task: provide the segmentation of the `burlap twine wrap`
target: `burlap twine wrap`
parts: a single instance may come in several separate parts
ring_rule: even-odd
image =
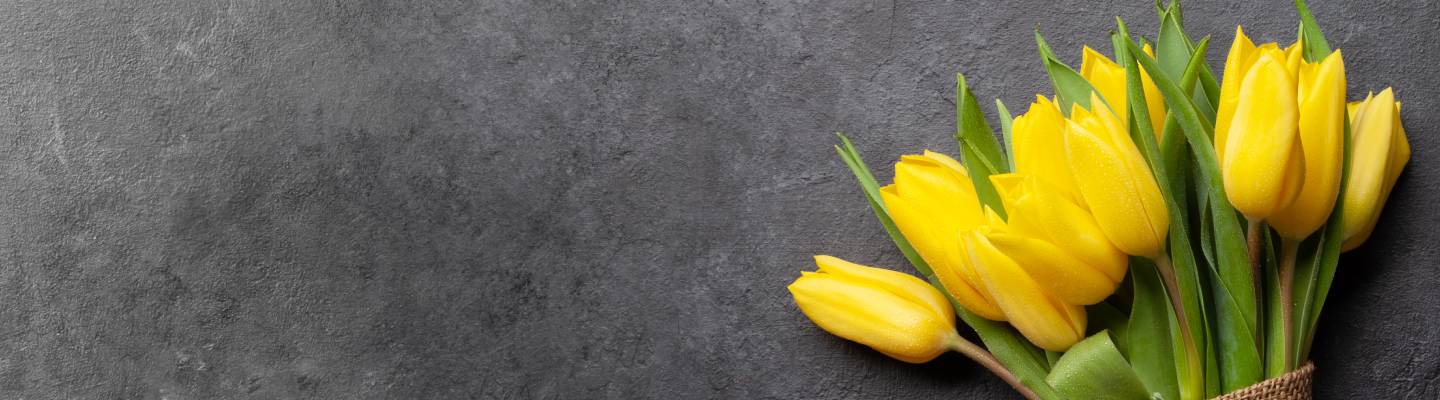
[[[1256,384],[1216,398],[1213,400],[1312,400],[1312,379],[1315,366],[1309,362],[1305,366],[1282,376],[1266,380]]]

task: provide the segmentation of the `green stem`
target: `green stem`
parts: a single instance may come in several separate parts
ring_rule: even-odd
[[[1263,297],[1259,294],[1264,293],[1262,268],[1263,236],[1266,230],[1264,220],[1249,220],[1247,235],[1247,247],[1253,285],[1256,295],[1256,310],[1264,310]],[[1260,325],[1257,320],[1254,332],[1254,341],[1260,353],[1264,353],[1263,345],[1264,341]]]
[[[957,335],[951,337],[951,349],[968,357],[990,370],[1013,387],[1029,400],[1043,400],[1026,386],[1020,382],[1016,376],[988,351]]]
[[[1300,240],[1288,239],[1282,239],[1282,251],[1279,283],[1281,298],[1282,328],[1284,332],[1284,338],[1283,342],[1285,355],[1283,372],[1287,373],[1294,370],[1294,333],[1293,314],[1294,302],[1293,298],[1294,284],[1294,272],[1299,248]]]
[[[1188,380],[1189,385],[1181,385],[1182,399],[1197,399],[1204,397],[1198,392],[1204,389],[1204,380],[1198,351],[1192,335],[1183,301],[1179,289],[1178,282],[1173,264],[1168,255],[1162,253],[1150,259],[1155,263],[1170,296],[1184,343],[1186,356],[1185,370],[1182,379]]]

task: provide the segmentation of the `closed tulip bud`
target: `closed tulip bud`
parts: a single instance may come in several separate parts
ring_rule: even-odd
[[[1093,113],[1078,106],[1074,106],[1066,130],[1066,158],[1082,196],[1103,233],[1118,248],[1127,254],[1154,258],[1160,254],[1168,233],[1169,216],[1158,185],[1148,165],[1130,137],[1126,126],[1092,93]]]
[[[1052,351],[1064,351],[1084,337],[1086,322],[1086,313],[1082,306],[1067,304],[1046,292],[1016,261],[998,249],[987,237],[991,230],[989,225],[964,232],[962,241],[984,283],[995,295],[995,300],[1012,325],[1034,344],[1044,349]]]
[[[1256,47],[1237,29],[1236,38],[1227,60],[1215,133],[1215,144],[1227,196],[1234,207],[1252,221],[1263,220],[1290,206],[1297,198],[1305,181],[1306,161],[1298,133],[1299,107],[1297,96],[1299,67],[1302,62],[1299,43],[1283,51],[1274,43]]]
[[[981,225],[986,221],[973,185],[965,169],[956,161],[947,156],[927,151],[922,155],[905,155],[896,166],[895,183],[881,188],[880,193],[891,217],[906,239],[933,270],[948,292],[965,308],[987,319],[1003,321],[1005,317],[996,306],[990,293],[982,284],[977,273],[964,260],[968,258],[958,244],[959,233]]]
[[[819,326],[832,334],[869,346],[893,358],[912,363],[926,362],[949,350],[958,338],[952,308],[943,294],[922,280],[903,273],[853,264],[830,256],[815,256],[819,271],[815,273],[804,272],[789,288],[801,310]]]
[[[1301,190],[1292,205],[1266,219],[1282,236],[1291,239],[1303,239],[1323,226],[1333,209],[1339,191],[1340,177],[1343,171],[1343,155],[1345,76],[1341,52],[1337,50],[1320,63],[1305,63],[1300,66],[1298,80],[1298,126],[1299,144],[1304,156],[1304,178]]]
[[[1093,86],[1118,114],[1123,119],[1128,119],[1127,83],[1125,75],[1125,68],[1085,45],[1083,52],[1081,75]],[[1162,131],[1165,117],[1165,105],[1163,96],[1143,68],[1141,74],[1143,88],[1155,135],[1159,139]],[[1143,47],[1146,54],[1154,57],[1148,44]]]
[[[1352,161],[1348,184],[1344,196],[1343,233],[1344,241],[1341,251],[1347,251],[1361,245],[1372,232],[1388,196],[1410,156],[1410,147],[1399,118],[1400,103],[1394,101],[1392,90],[1388,88],[1377,95],[1370,95],[1364,102],[1356,102],[1349,105],[1352,128]]]
[[[1124,277],[1128,264],[1127,256],[1108,240],[1091,214],[1063,196],[1043,181],[1030,174],[1002,174],[989,177],[999,192],[1009,216],[1008,223],[992,224],[985,236],[994,247],[1012,259],[1033,278],[1040,287],[1060,301],[1068,304],[1085,305],[1097,303],[1112,294]]]

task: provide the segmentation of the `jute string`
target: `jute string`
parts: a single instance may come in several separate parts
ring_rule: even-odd
[[[1256,384],[1216,398],[1213,400],[1312,400],[1312,392],[1311,388],[1314,369],[1313,363],[1307,363],[1304,367],[1278,377],[1266,380]]]

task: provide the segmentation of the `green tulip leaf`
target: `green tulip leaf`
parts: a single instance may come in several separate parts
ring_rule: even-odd
[[[1214,398],[1223,394],[1222,381],[1217,352],[1218,346],[1212,345],[1206,347],[1205,394],[1205,398]],[[1210,337],[1214,338],[1219,336],[1218,325],[1213,323],[1207,329],[1212,333]],[[1207,321],[1214,321],[1217,319],[1213,313],[1207,316]],[[1213,305],[1210,309],[1214,309]]]
[[[1263,374],[1263,366],[1253,331],[1244,328],[1240,309],[1226,287],[1222,285],[1212,285],[1214,306],[1216,307],[1217,330],[1218,336],[1216,340],[1220,366],[1221,384],[1224,392],[1229,392],[1252,385],[1260,381]],[[1220,277],[1210,270],[1212,280],[1218,281]]]
[[[1076,344],[1058,360],[1046,380],[1070,400],[1119,400],[1126,399],[1143,400],[1151,398],[1145,386],[1112,342],[1109,335],[1102,331]]]
[[[1080,74],[1059,60],[1040,34],[1038,24],[1035,30],[1035,38],[1041,54],[1043,63],[1058,99],[1057,105],[1064,116],[1069,117],[1073,105],[1078,104],[1085,109],[1093,111],[1090,102],[1091,93],[1097,90]],[[1109,105],[1102,97],[1101,101]],[[1110,107],[1113,111],[1115,107]]]
[[[1251,385],[1260,381],[1263,374],[1263,364],[1260,356],[1261,346],[1256,342],[1257,332],[1249,327],[1250,322],[1246,317],[1243,305],[1248,305],[1253,309],[1256,305],[1252,299],[1250,303],[1240,304],[1235,292],[1240,291],[1255,293],[1254,282],[1248,282],[1242,287],[1229,287],[1224,283],[1225,279],[1222,269],[1211,269],[1212,280],[1219,283],[1212,286],[1212,299],[1215,305],[1219,336],[1216,341],[1219,346],[1218,353],[1220,357],[1222,384],[1224,391],[1228,392]],[[1230,213],[1220,210],[1229,206],[1228,202],[1220,202],[1212,198],[1209,203],[1211,207],[1212,227],[1221,225],[1220,220],[1226,219]],[[1248,256],[1242,251],[1236,251],[1246,260],[1245,268],[1248,276]],[[1216,253],[1223,254],[1224,250]]]
[[[1210,269],[1218,270],[1215,261],[1215,244],[1213,225],[1209,203],[1210,197],[1208,192],[1209,186],[1204,184],[1194,184],[1197,215],[1200,223],[1200,242],[1202,253]],[[1193,182],[1203,182],[1202,172],[1192,167],[1189,171]],[[1167,129],[1170,123],[1175,123],[1173,117],[1167,121]],[[1174,125],[1178,131],[1178,122]],[[1181,136],[1180,132],[1176,132],[1176,136]]]
[[[1134,297],[1128,328],[1127,337],[1129,350],[1128,357],[1140,379],[1151,393],[1159,393],[1164,400],[1180,400],[1170,322],[1173,317],[1173,312],[1163,284],[1154,264],[1147,258],[1131,256],[1130,261],[1130,274],[1133,285]]]
[[[1224,197],[1214,196],[1214,188],[1211,188],[1211,225],[1215,231],[1215,271],[1219,285],[1215,285],[1214,295],[1220,305],[1220,326],[1230,337],[1221,337],[1221,364],[1227,365],[1225,392],[1248,386],[1260,380],[1261,371],[1259,349],[1256,343],[1256,333],[1259,328],[1257,311],[1256,290],[1250,270],[1250,256],[1233,209]],[[1228,364],[1224,357],[1234,358]]]
[[[1003,219],[1008,219],[1008,215],[1002,204],[997,191],[990,181],[989,176],[1009,172],[997,161],[1006,160],[1000,151],[1000,145],[997,141],[963,75],[957,73],[957,136],[961,152],[961,163],[965,167],[974,186],[981,205],[991,208]]]
[[[1180,135],[1171,135],[1175,138],[1162,138],[1162,146],[1160,150],[1162,157],[1166,164],[1166,169],[1170,176],[1168,177],[1171,187],[1171,191],[1174,195],[1177,208],[1181,213],[1180,217],[1187,221],[1186,230],[1186,236],[1194,232],[1189,227],[1189,218],[1188,213],[1190,209],[1187,203],[1190,184],[1191,158],[1188,152],[1188,146]]]
[[[1128,59],[1129,53],[1125,48],[1124,42],[1126,37],[1128,37],[1128,30],[1122,19],[1116,16],[1116,20],[1119,32],[1113,31],[1110,32],[1111,43],[1114,56],[1114,62],[1118,65],[1122,66],[1129,65]]]
[[[1303,348],[1303,344],[1308,333],[1305,329],[1308,325],[1309,315],[1312,311],[1310,307],[1314,300],[1315,288],[1317,284],[1323,258],[1326,227],[1322,228],[1300,243],[1294,272],[1292,293],[1294,304],[1292,311],[1292,345],[1290,353],[1292,357],[1289,361],[1294,368],[1302,365],[1300,358]]]
[[[1193,51],[1193,46],[1181,27],[1180,8],[1180,1],[1172,1],[1166,9],[1160,9],[1161,1],[1156,0],[1156,7],[1161,21],[1161,25],[1155,50],[1155,57],[1161,68],[1172,80],[1181,77]]]
[[[1180,3],[1178,0],[1172,1],[1167,8],[1161,9],[1161,2],[1157,0],[1155,5],[1161,22],[1161,27],[1155,50],[1157,61],[1172,80],[1181,77],[1188,65],[1196,46],[1194,42],[1184,29]],[[1187,93],[1192,93],[1192,100],[1202,114],[1210,121],[1214,121],[1218,104],[1219,86],[1208,64],[1202,63],[1200,71],[1200,89],[1185,88]]]
[[[1055,365],[1057,363],[1064,353],[1062,352],[1050,351],[1046,350],[1045,353],[1048,362],[1051,368],[1052,372]]]
[[[1208,63],[1201,63],[1199,82],[1201,84],[1200,93],[1196,93],[1197,97],[1203,93],[1206,103],[1210,108],[1208,109],[1209,113],[1204,113],[1202,109],[1202,114],[1208,115],[1213,127],[1215,116],[1218,112],[1219,98],[1221,90],[1220,86],[1209,66]]]
[[[1009,171],[1015,171],[1014,151],[1012,137],[1012,132],[1013,118],[1004,104],[1000,99],[996,99],[997,112],[1000,118],[1002,129],[1002,134],[1004,141],[1004,147]]]
[[[1301,19],[1300,35],[1304,52],[1303,55],[1306,61],[1311,62],[1317,62],[1322,60],[1330,54],[1331,50],[1324,36],[1304,0],[1295,0],[1294,2]]]
[[[1108,331],[1113,342],[1122,355],[1129,359],[1128,344],[1128,329],[1129,317],[1107,302],[1101,302],[1091,305],[1085,306],[1088,321],[1087,328],[1087,336],[1103,331]]]

